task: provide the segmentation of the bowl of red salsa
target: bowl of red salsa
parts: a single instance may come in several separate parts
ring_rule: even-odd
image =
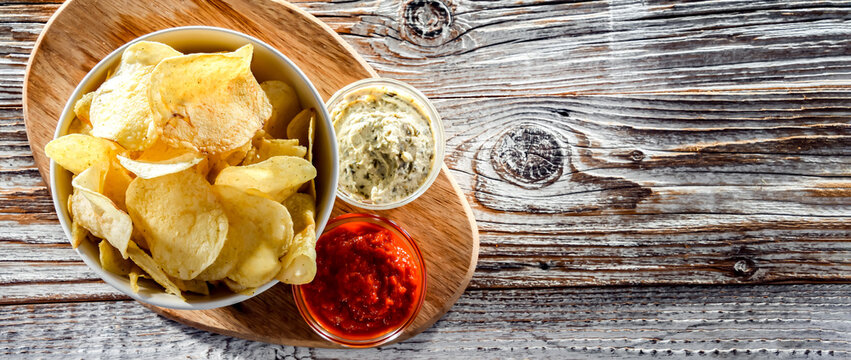
[[[345,214],[332,219],[317,241],[316,250],[317,274],[310,284],[293,285],[294,298],[299,311],[310,327],[322,337],[337,344],[350,347],[369,347],[384,344],[397,338],[415,319],[424,301],[426,286],[426,272],[425,265],[417,245],[407,232],[394,223],[384,218],[368,214]]]

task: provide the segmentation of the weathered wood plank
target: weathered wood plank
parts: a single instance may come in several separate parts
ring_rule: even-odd
[[[622,357],[631,358],[649,355],[695,355],[724,356],[737,355],[748,358],[781,357],[845,358],[851,355],[851,321],[846,316],[851,309],[851,287],[847,285],[797,285],[791,286],[717,287],[578,288],[527,290],[471,290],[464,294],[452,310],[432,328],[405,343],[361,351],[295,348],[246,341],[199,331],[159,317],[134,302],[90,302],[0,306],[0,355],[53,358],[118,356],[170,358],[291,358],[424,358],[473,356],[477,358],[541,357],[576,358]]]
[[[783,2],[734,0],[662,5],[635,0],[564,2],[395,1],[300,2],[307,10],[320,17],[348,39],[381,74],[410,82],[434,97],[512,95],[620,93],[823,87],[848,87],[851,68],[851,7],[840,1],[813,2],[800,0]],[[16,34],[10,46],[26,49],[37,36],[35,22],[43,21],[51,5],[8,5],[7,17],[22,21],[8,24],[10,34]],[[14,94],[20,91],[20,78],[28,49],[7,59],[8,64],[0,75],[0,102],[14,104]],[[28,12],[29,7],[46,10]]]
[[[705,94],[445,99],[435,101],[447,124],[447,161],[474,209],[482,235],[481,257],[472,287],[510,287],[615,284],[746,283],[798,281],[851,281],[851,204],[847,203],[851,191],[851,127],[846,114],[851,106],[851,91],[814,91]],[[9,234],[0,235],[0,239],[37,243],[66,244],[64,237],[56,223],[49,196],[43,188],[20,135],[19,108],[0,110],[0,135],[9,141],[7,167],[0,171],[0,215],[11,221]],[[31,261],[38,257],[7,249],[6,261]],[[539,142],[547,139],[554,146],[542,147],[523,140],[523,136]],[[536,160],[541,166],[528,166],[526,159]]]
[[[626,0],[577,2],[509,1],[408,1],[298,2],[348,38],[381,74],[411,82],[433,97],[503,95],[618,93],[723,89],[793,88],[849,85],[849,22],[851,11],[847,2],[774,1],[703,1],[675,4]]]

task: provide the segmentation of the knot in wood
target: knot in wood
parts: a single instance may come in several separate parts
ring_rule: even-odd
[[[645,158],[645,154],[641,151],[636,149],[629,153],[631,159],[635,162],[639,162],[643,160]]]
[[[757,267],[754,261],[747,259],[739,259],[733,266],[733,271],[736,276],[747,278],[753,275],[757,271]]]
[[[427,39],[433,39],[439,37],[444,31],[444,29],[448,29],[452,22],[452,16],[449,7],[443,2],[436,0],[414,0],[407,2],[404,6],[404,15],[405,23],[412,34]]]
[[[491,156],[492,163],[497,173],[505,179],[518,185],[525,186],[542,187],[553,183],[562,175],[566,151],[551,131],[543,127],[531,124],[522,124],[508,130],[499,137],[494,146]]]

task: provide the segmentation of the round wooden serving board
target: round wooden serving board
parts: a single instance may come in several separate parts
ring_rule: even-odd
[[[50,20],[38,39],[28,65],[24,88],[24,111],[28,137],[39,171],[46,180],[49,174],[49,161],[43,153],[44,145],[51,140],[61,111],[77,84],[96,63],[114,49],[137,37],[154,31],[177,26],[204,25],[233,29],[259,38],[282,52],[297,64],[326,99],[338,89],[356,80],[377,75],[338,35],[317,19],[289,3],[270,0],[218,1],[186,1],[72,0],[63,4]],[[418,243],[425,258],[428,274],[426,302],[414,323],[398,340],[404,340],[428,328],[448,310],[466,288],[474,270],[478,254],[478,232],[469,205],[444,165],[441,173],[430,190],[413,203],[393,210],[372,212],[394,221],[407,230]],[[314,334],[300,317],[293,301],[290,286],[280,284],[253,298],[235,306],[203,311],[181,311],[148,306],[161,315],[200,329],[260,341],[290,345],[320,347],[335,346]],[[363,211],[337,200],[333,215]]]

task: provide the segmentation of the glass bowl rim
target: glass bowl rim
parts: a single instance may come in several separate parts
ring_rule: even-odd
[[[400,90],[413,98],[420,103],[431,119],[432,129],[435,142],[435,156],[427,178],[413,193],[396,201],[384,203],[365,202],[354,198],[341,189],[338,180],[336,193],[339,198],[350,205],[369,210],[387,210],[403,206],[415,200],[424,193],[433,185],[441,170],[445,155],[445,148],[446,144],[445,131],[442,120],[437,110],[426,95],[411,85],[398,80],[386,78],[366,78],[352,83],[342,88],[333,94],[325,104],[329,115],[329,120],[333,122],[331,115],[337,103],[353,92],[372,86],[387,86],[395,90]],[[338,153],[338,162],[340,157]]]
[[[314,332],[324,339],[336,344],[352,348],[363,348],[384,345],[396,339],[410,327],[418,316],[424,304],[427,290],[427,273],[426,264],[418,245],[406,230],[391,220],[374,214],[358,213],[346,213],[338,216],[330,220],[326,225],[323,235],[346,223],[361,221],[369,222],[398,233],[403,241],[410,247],[411,253],[420,267],[421,290],[414,309],[406,320],[397,327],[374,338],[353,340],[336,335],[325,329],[313,316],[307,308],[300,285],[292,285],[293,298],[300,315]]]

